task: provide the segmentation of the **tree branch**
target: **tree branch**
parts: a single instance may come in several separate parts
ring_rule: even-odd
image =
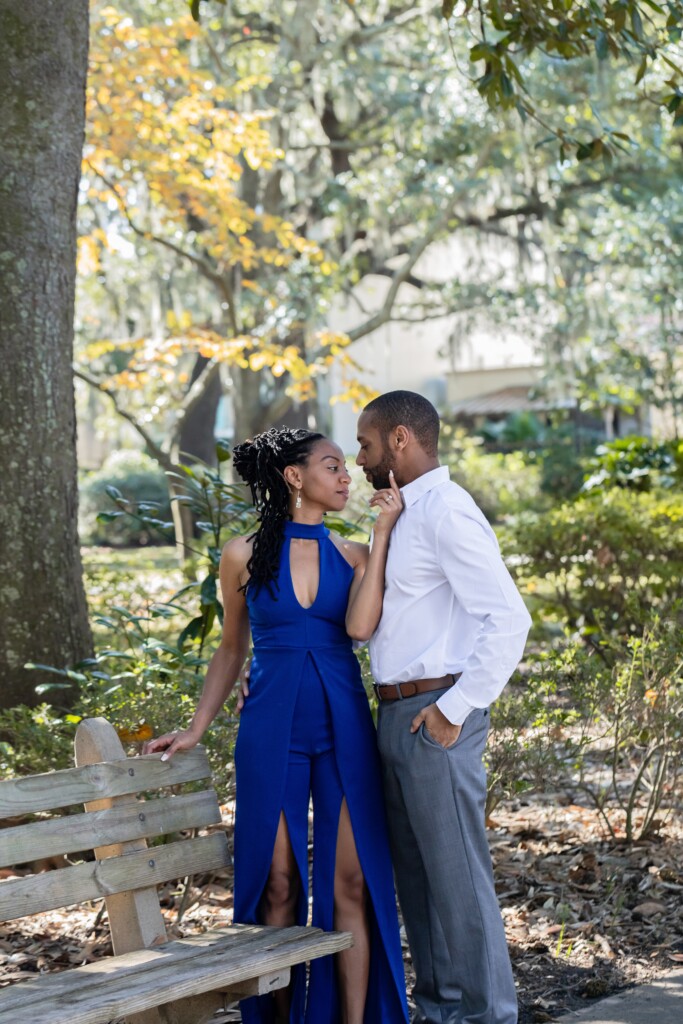
[[[73,370],[74,376],[83,381],[109,399],[112,403],[117,414],[131,425],[142,438],[153,457],[167,470],[173,470],[177,468],[163,448],[154,440],[143,425],[138,421],[136,417],[121,406],[116,393],[105,387],[102,381],[74,365]]]
[[[447,226],[449,221],[453,215],[453,208],[455,200],[451,200],[435,220],[428,231],[414,243],[402,267],[395,271],[392,275],[391,284],[381,309],[365,322],[347,333],[352,342],[371,333],[390,320],[393,307],[399,290],[402,284],[406,283],[416,263],[428,247]]]

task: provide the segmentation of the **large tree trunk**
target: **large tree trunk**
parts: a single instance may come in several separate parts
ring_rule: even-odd
[[[0,145],[0,350],[2,354],[2,393],[0,403],[0,474],[3,495],[0,528],[0,706],[37,702],[34,687],[46,677],[23,668],[26,662],[35,661],[63,667],[89,655],[92,645],[82,579],[77,530],[76,432],[72,371],[73,314],[75,282],[76,209],[84,126],[84,107],[88,44],[88,0],[0,0],[0,105],[3,127]]]

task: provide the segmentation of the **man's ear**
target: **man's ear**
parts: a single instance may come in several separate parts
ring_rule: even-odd
[[[399,450],[405,449],[410,439],[410,432],[408,428],[402,425],[398,425],[394,431],[395,447]]]

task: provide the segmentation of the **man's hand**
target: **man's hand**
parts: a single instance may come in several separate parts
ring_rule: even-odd
[[[430,704],[417,714],[411,724],[411,733],[417,732],[423,722],[430,736],[446,750],[455,744],[460,734],[462,726],[452,724],[441,711],[436,704]]]
[[[240,714],[245,704],[250,692],[249,688],[251,660],[250,658],[243,669],[237,682],[237,696],[235,708],[237,714]]]

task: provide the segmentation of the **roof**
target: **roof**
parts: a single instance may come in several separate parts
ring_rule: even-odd
[[[530,398],[532,388],[525,386],[510,386],[496,391],[473,397],[453,404],[452,409],[453,413],[460,416],[503,416],[522,411],[547,411],[552,409],[569,408],[575,407],[576,403],[575,399],[543,397]]]

